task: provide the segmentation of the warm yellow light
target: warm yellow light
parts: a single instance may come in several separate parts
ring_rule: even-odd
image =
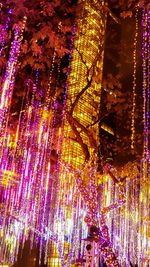
[[[5,171],[1,172],[0,173],[2,173],[2,178],[1,182],[2,186],[6,186],[11,183],[12,184],[18,183],[18,179],[17,181],[18,176],[15,172],[7,170],[3,170]]]
[[[98,112],[97,112],[100,107],[100,97],[101,85],[103,62],[103,49],[102,49],[104,40],[105,24],[106,20],[104,14],[102,15],[99,8],[103,3],[103,0],[100,4],[98,3],[92,5],[89,1],[85,1],[84,8],[82,12],[86,11],[86,20],[78,19],[78,30],[75,35],[71,66],[71,70],[69,78],[69,82],[67,96],[67,104],[68,114],[72,113],[71,116],[87,129],[87,128],[91,131],[91,135],[94,134],[94,138],[96,139],[97,147],[99,142],[98,137],[98,124],[94,124],[98,117]],[[75,133],[70,124],[66,120],[64,128],[64,138],[62,146],[62,160],[74,166],[80,169],[85,160],[85,156],[83,152],[83,148],[79,142],[74,140],[77,138]],[[78,132],[79,132],[84,144],[86,144],[91,155],[93,150],[90,143],[89,139],[86,133],[81,129],[80,125],[75,125]],[[94,75],[98,75],[98,80],[94,79]],[[77,101],[77,95],[81,95],[80,96]],[[89,80],[91,80],[88,86],[87,85]],[[85,91],[84,90],[85,87],[87,87]],[[74,107],[72,110],[72,105]],[[83,35],[80,33],[84,33]]]
[[[61,152],[61,161],[73,167],[71,168],[81,170],[84,164],[84,171],[82,178],[84,184],[89,183],[89,170],[87,166],[87,173],[86,174],[85,160],[88,156],[89,162],[93,155],[93,151],[95,147],[98,148],[99,142],[98,115],[100,107],[101,93],[101,86],[103,62],[103,56],[104,38],[106,18],[105,14],[102,14],[101,7],[104,3],[103,1],[92,1],[86,0],[81,11],[81,19],[77,20],[78,27],[74,37],[73,50],[69,76],[68,79],[67,98],[66,103],[67,107],[65,111],[65,118],[63,127],[60,133],[63,135]],[[75,203],[77,201],[73,195],[75,191],[71,190],[75,187],[75,179],[74,175],[66,171],[62,163],[60,166],[60,182],[59,199],[61,208],[65,216],[66,227],[65,231],[66,235],[71,232],[74,226]],[[55,250],[54,252],[48,266],[54,267],[59,266],[60,262],[57,257]],[[63,230],[63,223],[58,221],[55,226],[55,229],[61,234]],[[91,136],[92,135],[95,142],[93,146],[91,144],[91,140],[86,130],[87,128]],[[64,250],[67,256],[69,249],[69,244],[64,244]],[[83,150],[84,144],[87,149]],[[70,196],[66,197],[66,192]],[[85,14],[85,20],[83,18]]]

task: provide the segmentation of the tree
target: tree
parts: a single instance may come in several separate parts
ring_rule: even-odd
[[[92,183],[92,176],[89,164],[93,164],[90,157],[95,153],[97,160],[95,169],[97,174],[93,177],[97,179],[103,180],[102,174],[108,174],[112,181],[114,188],[118,181],[118,176],[125,185],[126,179],[125,171],[118,169],[118,158],[122,156],[124,165],[126,162],[123,157],[129,155],[131,160],[133,151],[129,151],[129,147],[127,137],[122,135],[121,127],[124,114],[132,103],[126,104],[127,98],[130,94],[129,91],[127,96],[120,82],[120,78],[123,71],[118,70],[118,65],[115,57],[115,71],[111,73],[112,69],[107,66],[104,70],[103,87],[103,106],[101,112],[97,112],[98,102],[94,100],[93,95],[90,96],[91,103],[96,111],[91,123],[85,126],[83,121],[76,116],[76,109],[84,95],[90,93],[89,89],[92,83],[102,83],[99,75],[101,68],[97,63],[98,57],[101,56],[101,52],[97,53],[91,66],[88,65],[89,62],[85,61],[84,54],[72,42],[72,30],[75,20],[83,4],[76,5],[76,1],[48,1],[38,3],[34,1],[23,1],[19,3],[16,1],[7,1],[5,6],[2,1],[1,9],[2,25],[2,42],[1,46],[2,56],[1,63],[2,67],[1,72],[1,80],[3,80],[7,62],[9,58],[10,43],[14,41],[16,25],[22,27],[23,18],[26,20],[24,32],[19,41],[21,44],[20,53],[17,58],[18,62],[15,72],[15,87],[9,113],[9,119],[6,125],[8,131],[15,132],[14,128],[17,124],[19,116],[19,139],[17,139],[17,131],[15,135],[14,147],[11,145],[5,149],[3,141],[3,148],[6,154],[1,154],[6,161],[9,168],[13,166],[22,173],[24,163],[27,171],[29,165],[32,171],[28,173],[29,181],[25,172],[21,181],[24,185],[24,189],[33,183],[37,183],[34,188],[37,203],[35,206],[38,212],[39,216],[35,218],[34,227],[30,227],[30,223],[21,219],[21,223],[29,225],[29,230],[33,232],[32,236],[38,234],[43,236],[47,236],[53,241],[59,244],[58,251],[63,251],[61,242],[58,242],[60,235],[49,234],[46,229],[55,221],[52,217],[47,220],[46,213],[50,210],[54,217],[57,210],[58,199],[65,207],[68,200],[64,192],[68,185],[70,191],[69,183],[63,183],[67,186],[62,189],[62,196],[63,201],[54,192],[50,191],[50,187],[56,190],[57,194],[58,175],[55,169],[59,170],[61,145],[63,132],[60,127],[64,124],[64,116],[71,130],[71,140],[82,148],[83,164],[87,164],[87,170],[83,171],[82,176],[82,181],[79,172],[79,179],[75,177],[77,186],[88,207],[88,211],[93,212],[90,219],[94,221],[94,212],[90,206],[93,202],[86,199],[88,192],[86,187],[89,182],[85,180],[87,174]],[[112,51],[115,48],[116,53],[123,57],[122,52],[123,50],[116,46],[116,42],[120,25],[115,23],[121,23],[121,28],[124,23],[122,18],[132,21],[129,17],[134,14],[135,6],[138,4],[142,6],[142,1],[114,1],[107,6],[100,7],[100,12],[110,14],[109,22],[113,25],[113,30],[108,30],[109,44],[106,40],[106,52]],[[71,106],[64,110],[66,99],[66,78],[68,74],[69,50],[72,46],[81,62],[81,64],[86,70],[85,74],[86,82],[77,95],[74,100],[70,99]],[[116,115],[118,121],[119,129],[118,134],[124,142],[119,141],[119,145],[108,144],[106,150],[98,159],[98,142],[95,137],[94,126],[99,122],[102,129],[114,133],[113,129],[109,128],[109,117],[112,113]],[[136,168],[133,177],[140,172],[134,163],[129,163],[123,167],[128,175],[133,166]],[[106,152],[113,150],[118,156],[116,162],[114,161],[113,165],[108,163],[108,158],[113,156]],[[108,243],[109,243],[108,228],[104,217],[102,216],[101,226],[106,234]],[[32,194],[28,193],[26,207],[21,199],[25,212],[30,211],[30,200]],[[117,208],[115,204],[109,207],[103,207],[104,213]],[[18,214],[9,214],[5,213],[5,218],[13,216],[19,223]],[[111,57],[108,62],[109,53],[106,54],[105,65],[114,59],[111,52]],[[16,207],[7,200],[7,207],[14,211]],[[134,151],[133,159],[136,160],[139,156],[139,151]],[[40,251],[40,255],[42,252],[42,247],[45,241],[39,241]],[[80,194],[78,192],[74,199],[74,206],[77,207],[76,201]],[[97,5],[94,1],[89,1],[94,10]],[[65,262],[65,257],[61,255],[62,264],[70,264]],[[131,111],[131,107],[126,117],[126,121],[128,121]],[[9,164],[15,158],[18,165]],[[96,90],[92,92],[95,93],[95,99],[100,97]],[[6,192],[13,192],[10,188],[6,186]],[[35,170],[36,176],[34,181],[32,175]],[[46,191],[44,202],[41,196]],[[45,174],[51,174],[51,178],[46,178]],[[8,172],[8,180],[13,180]],[[106,262],[110,264],[109,260],[106,254]],[[5,199],[2,191],[2,203]],[[102,140],[100,135],[101,142],[104,147],[104,140]],[[98,189],[94,185],[94,193]],[[38,223],[41,219],[42,222],[39,227]],[[99,51],[103,50],[103,47],[99,47]],[[65,166],[71,170],[72,166]],[[41,212],[39,211],[38,206],[41,206]],[[114,43],[110,41],[111,35]],[[81,19],[86,21],[86,16]],[[136,121],[140,121],[140,115]],[[92,155],[91,151],[91,147],[94,152]],[[82,201],[81,207],[85,205]],[[60,218],[63,218],[63,211]],[[84,35],[84,31],[79,33]],[[130,134],[130,129],[126,134]],[[138,132],[139,137],[142,132]],[[106,243],[104,249],[108,247]],[[38,163],[36,166],[36,157]],[[116,259],[113,253],[114,261]],[[88,29],[92,32],[92,28]],[[38,188],[40,192],[38,196]],[[70,254],[74,254],[71,250]],[[44,222],[46,226],[43,227]]]

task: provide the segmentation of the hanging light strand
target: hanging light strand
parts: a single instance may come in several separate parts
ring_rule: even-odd
[[[150,159],[150,146],[149,141],[150,125],[150,121],[149,123],[150,117],[150,9],[147,11],[148,15],[148,63],[147,72],[148,78],[147,76],[148,82],[147,80],[148,85],[147,90],[147,130],[146,134],[147,144],[147,159]]]
[[[6,132],[8,116],[7,116],[11,101],[13,90],[15,78],[15,74],[17,66],[18,59],[20,51],[21,42],[23,37],[23,33],[25,26],[27,17],[24,17],[21,27],[21,29],[17,24],[15,27],[14,35],[14,39],[12,43],[10,51],[10,55],[6,68],[5,74],[1,91],[0,100],[0,134],[1,140],[0,138],[0,142],[1,146],[3,142],[3,138]]]
[[[4,26],[2,26],[0,36],[0,57],[2,55],[5,45],[5,38],[7,33],[6,33],[9,27],[9,25],[11,18],[10,20],[10,15],[12,12],[11,8],[10,10],[9,8],[8,13],[7,19]]]
[[[149,56],[148,51],[149,43],[148,24],[149,23],[148,12],[145,7],[144,9],[143,7],[142,20],[143,37],[142,42],[142,54],[143,66],[142,64],[143,70],[143,117],[144,135],[143,154],[143,159],[146,159],[148,155],[148,145],[149,139],[148,134],[149,128],[148,130],[149,112],[149,105],[148,107],[149,99],[149,72],[148,74],[149,68],[148,69],[149,60]]]
[[[137,83],[136,85],[137,79],[136,77],[137,73],[137,46],[138,30],[138,10],[136,7],[135,20],[135,33],[134,37],[133,52],[133,90],[132,103],[131,124],[131,149],[134,149],[135,141],[135,120],[136,104],[136,91]]]

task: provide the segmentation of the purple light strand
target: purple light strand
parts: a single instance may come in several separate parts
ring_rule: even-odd
[[[20,51],[21,39],[25,25],[26,21],[26,17],[24,17],[21,30],[17,25],[16,25],[14,33],[14,39],[12,43],[10,51],[10,55],[6,69],[2,87],[1,91],[0,102],[0,128],[1,144],[2,146],[2,137],[4,136],[7,124],[7,117],[9,108],[11,101],[13,90],[14,83],[15,79],[15,75],[17,64],[19,53]]]
[[[5,25],[4,27],[2,24],[1,28],[2,26],[0,36],[0,47],[1,45],[0,51],[0,55],[1,57],[5,44],[5,35],[8,29],[10,20],[10,16],[8,15]],[[11,14],[12,12],[11,8],[10,10],[9,8],[8,14]]]
[[[149,121],[150,119],[150,9],[146,12],[148,12],[148,86],[147,101],[147,149],[148,147],[147,152],[147,158],[150,162],[150,146],[149,141],[150,125]]]

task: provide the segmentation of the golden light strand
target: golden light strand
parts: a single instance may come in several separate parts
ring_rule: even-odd
[[[137,45],[138,29],[138,11],[136,8],[135,19],[135,30],[134,43],[133,48],[134,46],[133,55],[133,90],[132,105],[131,122],[131,149],[134,149],[135,141],[135,117],[136,101],[136,91],[137,83],[136,85],[137,79],[136,77],[137,73]]]

